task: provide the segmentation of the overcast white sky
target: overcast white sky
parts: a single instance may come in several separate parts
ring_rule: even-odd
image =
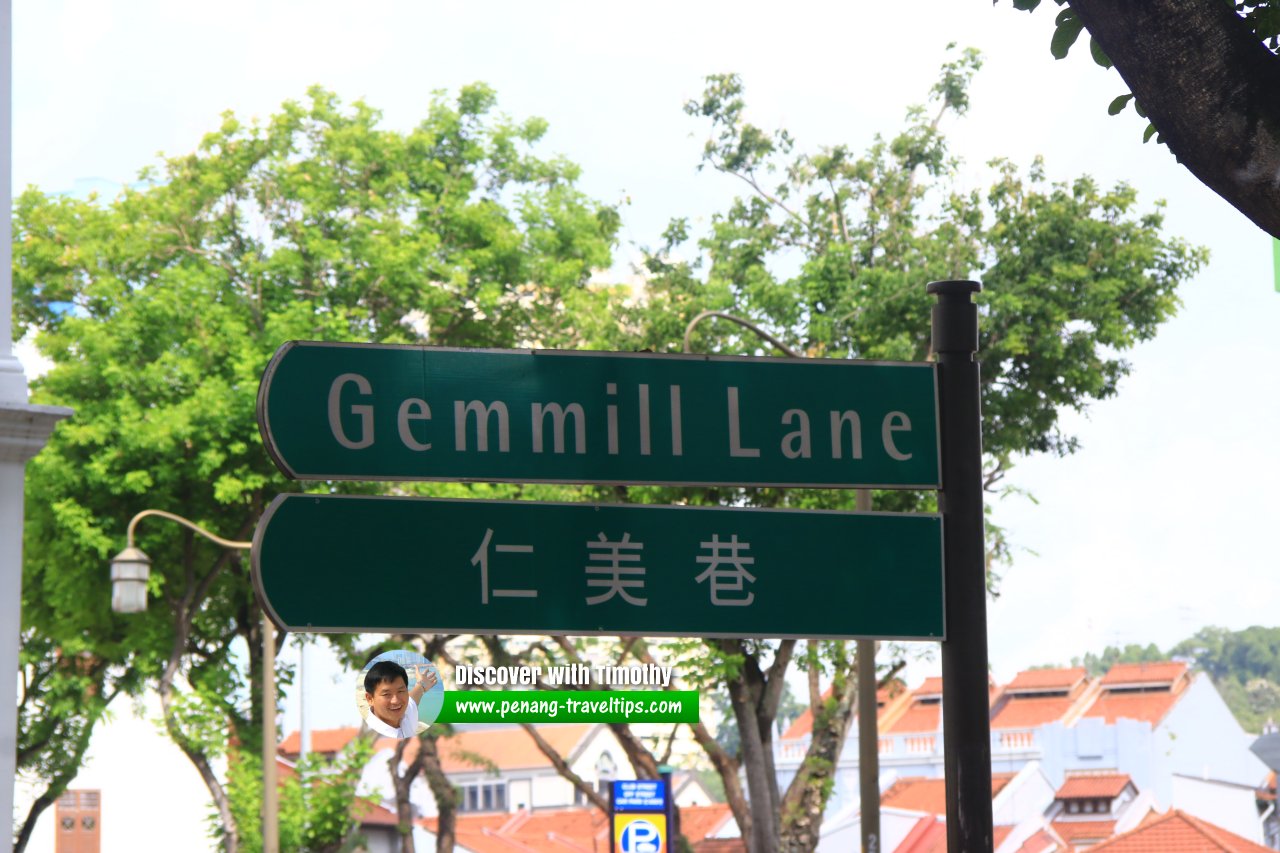
[[[983,0],[933,0],[904,3],[601,2],[224,2],[217,4],[148,0],[15,3],[14,186],[58,191],[109,190],[130,179],[158,153],[189,152],[225,109],[262,118],[315,83],[383,109],[388,127],[407,128],[422,116],[432,91],[482,79],[497,88],[502,110],[516,117],[540,115],[551,123],[542,151],[560,153],[583,165],[582,189],[604,201],[630,200],[622,210],[628,243],[655,244],[669,216],[690,216],[697,227],[739,190],[728,178],[695,171],[705,129],[680,111],[708,73],[735,71],[744,76],[752,120],[763,127],[787,126],[805,148],[844,142],[861,148],[875,132],[895,132],[906,105],[922,101],[950,42],[981,48],[987,61],[972,90],[972,113],[945,128],[979,180],[981,163],[1002,154],[1024,165],[1040,153],[1055,180],[1089,173],[1105,184],[1124,179],[1138,187],[1142,204],[1168,199],[1167,231],[1212,249],[1212,263],[1183,290],[1184,308],[1154,341],[1137,349],[1120,396],[1068,421],[1083,443],[1072,459],[1025,459],[1009,477],[1040,501],[1003,500],[995,515],[1022,548],[989,612],[991,661],[995,678],[1007,681],[1018,669],[1130,642],[1170,645],[1205,625],[1275,624],[1280,580],[1273,546],[1276,500],[1280,293],[1273,291],[1269,238],[1178,167],[1166,150],[1140,143],[1144,123],[1131,113],[1107,117],[1109,99],[1126,91],[1117,74],[1094,66],[1082,45],[1063,63],[1048,55],[1052,8],[1029,15]],[[316,725],[351,724],[350,688],[343,680],[340,706],[319,702]],[[625,242],[617,254],[622,271],[636,252]],[[296,726],[296,704],[290,699],[287,725]]]

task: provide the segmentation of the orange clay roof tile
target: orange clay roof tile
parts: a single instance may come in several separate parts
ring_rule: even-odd
[[[1111,838],[1115,833],[1116,821],[1068,821],[1064,820],[1052,822],[1053,829],[1067,842],[1073,845],[1078,841],[1096,843]]]
[[[941,705],[937,703],[929,704],[921,704],[917,703],[906,710],[907,711],[890,726],[885,727],[883,733],[902,733],[925,732],[932,733],[938,731],[941,717]]]
[[[1073,668],[1029,670],[1018,673],[1013,680],[1006,687],[1006,691],[1037,690],[1068,690],[1074,687],[1087,677],[1085,667],[1075,667]]]
[[[360,727],[347,727],[331,729],[315,729],[310,732],[311,741],[310,745],[311,751],[324,754],[330,754],[338,752],[355,738],[360,732]],[[299,731],[293,731],[279,745],[278,750],[281,754],[290,755],[300,754],[301,738]]]
[[[531,737],[521,728],[509,729],[470,730],[456,733],[450,738],[440,741],[439,747],[442,768],[447,774],[486,771],[490,765],[502,770],[552,766],[551,762],[539,749]],[[540,725],[537,732],[563,757],[568,757],[592,728],[595,724],[569,724],[565,725]],[[417,756],[418,739],[411,739],[405,749],[403,760],[410,762]],[[398,741],[392,738],[380,738],[375,744],[376,749],[395,748]]]
[[[1125,788],[1133,784],[1128,774],[1110,773],[1089,774],[1069,774],[1055,795],[1057,799],[1102,798],[1114,798],[1123,792]]]
[[[882,806],[941,815],[946,814],[945,779],[935,777],[904,777],[894,782],[881,796]],[[994,773],[992,777],[992,796],[997,795],[1016,774],[1010,773]]]
[[[995,729],[1030,728],[1062,719],[1075,703],[1074,699],[1066,697],[1015,696],[1007,701],[992,720],[990,726]]]
[[[1105,687],[1118,684],[1167,684],[1178,680],[1187,670],[1187,664],[1182,662],[1154,662],[1144,663],[1114,664],[1101,680],[1101,684]]]
[[[1103,691],[1084,713],[1084,717],[1101,717],[1109,724],[1114,724],[1119,719],[1124,718],[1149,722],[1154,727],[1160,722],[1178,700],[1179,694],[1167,692],[1137,693],[1121,693],[1115,694]]]
[[[1178,810],[1173,810],[1132,830],[1103,842],[1089,849],[1101,853],[1273,853],[1267,848]]]

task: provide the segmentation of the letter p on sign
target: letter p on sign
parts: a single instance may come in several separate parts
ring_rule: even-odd
[[[665,814],[637,814],[631,815],[615,813],[615,853],[666,853],[665,837],[666,833]]]

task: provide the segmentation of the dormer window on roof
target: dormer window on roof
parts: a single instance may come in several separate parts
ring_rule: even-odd
[[[1173,686],[1172,682],[1165,684],[1148,684],[1130,685],[1104,686],[1104,691],[1113,695],[1132,694],[1155,693],[1167,693],[1171,692]]]
[[[1104,691],[1112,693],[1135,693],[1168,692],[1174,688],[1175,683],[1186,675],[1187,665],[1181,662],[1156,662],[1158,663],[1115,664],[1101,680],[1100,685]]]
[[[1083,666],[1063,669],[1036,669],[1022,671],[1005,687],[1006,695],[1018,696],[1066,697],[1082,686],[1087,681],[1087,672]]]

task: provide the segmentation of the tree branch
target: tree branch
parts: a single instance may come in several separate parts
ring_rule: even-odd
[[[688,725],[695,740],[707,755],[722,781],[726,798],[742,838],[750,838],[752,829],[751,812],[739,773],[740,763],[724,749],[701,721]],[[645,663],[656,663],[647,647],[641,646],[636,655],[638,659]],[[674,678],[668,689],[679,689]]]
[[[1103,0],[1070,0],[1070,5],[1119,72],[1173,154],[1194,176],[1272,236],[1280,238],[1280,83],[1280,58],[1271,53],[1227,2],[1186,3],[1181,0],[1131,0],[1122,4]]]
[[[582,793],[596,807],[607,815],[610,809],[609,802],[594,788],[574,772],[555,749],[536,729],[532,724],[526,723],[519,724],[530,737],[543,755],[547,757],[559,774],[573,785],[575,789]]]

